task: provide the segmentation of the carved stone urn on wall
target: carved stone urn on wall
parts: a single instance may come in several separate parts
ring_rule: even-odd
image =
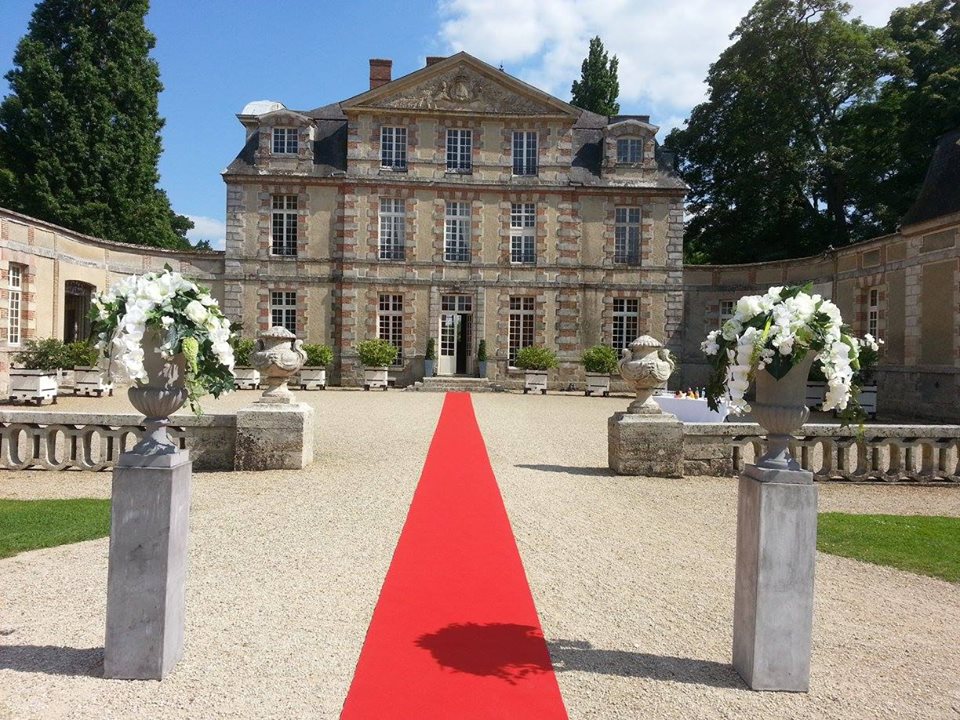
[[[288,388],[288,381],[306,362],[306,353],[302,348],[303,342],[287,329],[276,325],[269,330],[259,334],[256,349],[251,355],[251,364],[260,371],[265,390],[257,402],[267,403],[292,404],[295,398]]]
[[[622,351],[622,357],[618,365],[620,374],[636,393],[636,398],[628,407],[628,413],[656,415],[662,414],[660,407],[652,398],[654,391],[664,389],[669,378],[677,365],[671,355],[661,342],[650,336],[644,335],[636,339]]]
[[[756,373],[756,399],[751,404],[752,413],[767,435],[767,450],[756,461],[757,467],[780,470],[801,470],[801,465],[790,455],[789,444],[794,438],[792,434],[808,420],[810,410],[805,406],[807,377],[817,354],[809,350],[802,360],[792,367],[784,377],[777,379],[765,369]]]
[[[148,327],[143,335],[144,367],[149,379],[145,382],[128,388],[128,398],[135,409],[144,414],[146,430],[141,440],[129,451],[138,455],[154,456],[176,454],[179,448],[168,435],[169,416],[182,407],[188,396],[185,385],[186,375],[186,362],[182,353],[168,359],[162,356],[159,349],[165,338],[165,333],[160,329]]]

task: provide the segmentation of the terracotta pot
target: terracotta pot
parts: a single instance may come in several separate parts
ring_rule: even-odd
[[[756,399],[751,404],[752,413],[767,434],[767,451],[755,462],[758,467],[774,469],[800,470],[802,466],[790,455],[789,444],[794,438],[793,433],[806,422],[809,416],[809,410],[805,404],[807,380],[810,368],[817,355],[812,351],[808,351],[804,358],[792,368],[784,377],[777,379],[764,369],[756,374]]]
[[[163,455],[175,453],[179,448],[168,435],[169,416],[181,408],[187,399],[185,358],[181,353],[169,359],[164,359],[159,350],[165,338],[165,333],[159,329],[148,328],[143,337],[144,365],[149,380],[128,389],[128,397],[135,408],[145,415],[146,430],[140,441],[130,451],[141,455]]]

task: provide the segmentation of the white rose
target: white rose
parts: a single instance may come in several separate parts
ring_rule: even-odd
[[[736,306],[736,316],[743,322],[751,319],[762,312],[761,302],[762,298],[759,296],[744,296],[739,299]]]
[[[185,307],[184,312],[189,319],[198,325],[202,325],[205,321],[209,313],[207,309],[197,300],[192,301]]]

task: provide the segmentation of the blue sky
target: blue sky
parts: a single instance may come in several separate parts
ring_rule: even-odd
[[[566,100],[592,35],[601,35],[607,48],[620,57],[621,113],[650,113],[652,122],[662,127],[661,136],[680,123],[704,94],[703,80],[709,65],[729,42],[728,37],[752,4],[751,0],[436,0],[373,1],[289,0],[268,3],[251,0],[154,0],[146,23],[158,40],[153,56],[158,61],[165,89],[160,98],[160,112],[166,120],[163,155],[160,162],[161,186],[166,189],[177,212],[191,216],[198,225],[191,238],[205,238],[222,247],[225,189],[219,174],[242,147],[243,131],[235,116],[247,102],[259,99],[277,100],[294,109],[308,109],[352,96],[368,88],[368,59],[374,57],[392,58],[394,78],[422,67],[426,56],[465,50]],[[0,0],[0,75],[10,70],[17,41],[26,31],[35,0]],[[854,12],[872,24],[884,24],[891,9],[903,0],[853,0]],[[0,80],[0,96],[8,92],[7,82]]]

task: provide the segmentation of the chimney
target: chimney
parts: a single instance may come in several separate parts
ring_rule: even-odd
[[[444,56],[426,56],[426,67],[428,67],[447,58]]]
[[[392,78],[392,60],[388,59],[373,59],[369,59],[370,71],[369,81],[371,90],[391,82]]]

